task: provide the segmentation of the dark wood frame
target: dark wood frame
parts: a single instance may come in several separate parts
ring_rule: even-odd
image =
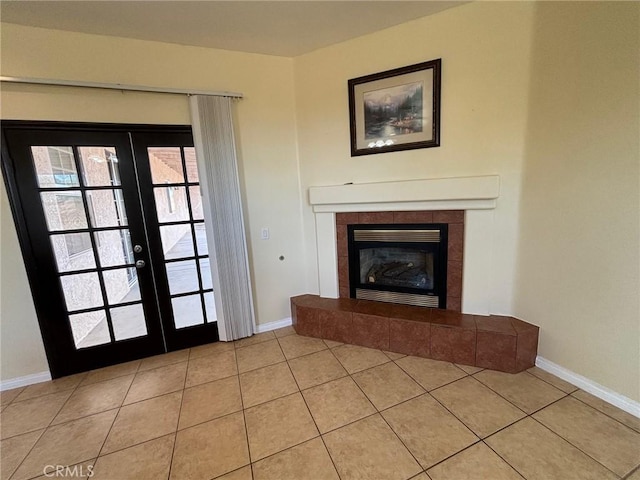
[[[166,276],[159,275],[163,310],[145,311],[148,320],[164,323],[165,335],[160,330],[160,324],[156,323],[157,328],[149,328],[149,336],[120,341],[118,349],[109,348],[113,343],[72,351],[69,326],[60,320],[67,316],[56,304],[56,297],[60,297],[60,290],[57,284],[55,261],[51,255],[39,255],[49,248],[47,231],[30,232],[25,212],[37,212],[39,207],[20,193],[25,188],[35,189],[34,179],[22,173],[24,169],[16,167],[17,158],[11,157],[8,138],[17,138],[19,143],[28,131],[39,130],[43,136],[48,132],[82,132],[96,135],[98,139],[106,135],[119,135],[119,156],[141,154],[132,150],[132,136],[141,136],[153,143],[154,139],[163,139],[161,144],[187,142],[191,137],[191,127],[182,125],[170,126],[154,125],[2,120],[1,129],[2,143],[1,158],[2,172],[32,295],[51,375],[55,378],[86,370],[216,341],[219,339],[216,324],[205,324],[203,328],[188,327],[179,331],[171,328],[167,312],[171,312],[166,303],[169,296]],[[128,198],[127,208],[137,212],[133,215],[141,218],[143,207],[148,218],[151,212],[147,209],[153,194],[153,189],[148,182],[145,189],[140,184],[140,195],[148,200],[141,207],[138,198]],[[149,167],[143,164],[142,172],[133,172],[136,167],[132,162],[123,162],[121,168],[129,163],[133,169],[121,173],[128,178],[121,181],[135,182],[137,174],[150,179]],[[148,250],[140,258],[161,267],[161,259],[158,254],[150,255]],[[129,229],[139,237],[144,235],[140,226],[130,222]],[[156,222],[149,226],[153,231],[158,228]],[[44,258],[42,266],[36,258]]]
[[[440,146],[440,125],[441,91],[441,58],[430,61],[364,76],[348,80],[349,105],[350,127],[351,156],[356,156],[433,147]],[[365,84],[389,78],[397,77],[425,70],[433,70],[432,113],[432,123],[431,136],[428,140],[417,141],[367,148],[358,148],[356,104],[356,87]],[[430,92],[422,92],[426,96]]]

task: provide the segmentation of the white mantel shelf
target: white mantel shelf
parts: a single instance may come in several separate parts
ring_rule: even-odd
[[[486,315],[491,313],[491,289],[493,242],[495,233],[493,225],[494,213],[500,193],[500,178],[496,175],[427,179],[327,186],[314,186],[309,188],[309,201],[315,213],[317,254],[320,297],[339,298],[338,282],[335,214],[342,212],[362,212],[440,210],[465,210],[465,227],[462,305],[462,312]]]
[[[500,192],[500,180],[498,175],[483,176],[428,179],[329,186],[317,186],[309,188],[309,200],[315,212],[341,212],[358,210],[363,211],[380,211],[399,210],[406,206],[407,210],[432,209],[493,209]]]

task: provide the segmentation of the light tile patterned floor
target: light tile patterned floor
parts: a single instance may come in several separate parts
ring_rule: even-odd
[[[311,480],[333,479],[428,480],[500,480],[607,479],[640,478],[640,420],[537,368],[513,375],[297,336],[291,327],[230,343],[217,343],[137,361],[1,393],[1,479],[49,478],[56,465],[69,466],[66,478],[81,478],[92,470],[94,479]]]

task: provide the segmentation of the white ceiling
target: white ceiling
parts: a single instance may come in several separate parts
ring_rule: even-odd
[[[292,57],[323,47],[435,13],[467,2],[457,1],[308,1],[55,1],[1,0],[0,5],[0,19],[4,22],[55,29],[223,49]]]

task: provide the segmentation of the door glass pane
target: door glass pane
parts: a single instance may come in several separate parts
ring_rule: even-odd
[[[84,182],[86,186],[118,186],[121,184],[117,158],[115,148],[111,147],[95,146],[97,147],[78,147],[83,173]]]
[[[94,233],[100,261],[101,267],[115,266],[135,263],[129,230],[124,229],[116,230],[99,231]]]
[[[86,193],[90,219],[93,227],[110,227],[123,226],[127,225],[127,216],[122,191],[119,189],[102,189],[98,190],[87,191]]]
[[[111,316],[115,340],[121,340],[143,336],[147,335],[147,329],[143,309],[141,304],[137,304],[110,309]]]
[[[169,285],[170,294],[176,294],[189,292],[199,290],[199,286],[197,272],[195,262],[193,259],[188,261],[171,262],[166,264],[166,269]]]
[[[103,276],[107,293],[107,300],[110,305],[135,301],[141,299],[139,286],[137,276],[137,270],[133,267],[127,268],[103,271]]]
[[[209,258],[199,259],[201,272],[202,282],[202,287],[204,290],[212,288],[212,279],[211,275]]]
[[[203,211],[201,191],[199,186],[194,186],[189,188],[189,192],[190,198],[193,217],[194,220],[203,220]]]
[[[51,241],[54,254],[59,272],[65,272],[95,268],[96,265],[91,243],[91,239],[89,233],[73,233],[69,234],[60,234],[51,236]]]
[[[106,317],[105,310],[99,310],[99,311],[70,315],[69,318],[76,348],[84,348],[96,345],[105,344],[110,342],[110,337]]]
[[[215,307],[214,296],[213,292],[209,292],[204,294],[205,311],[206,311],[207,323],[212,323],[216,322],[217,318]]]
[[[35,146],[30,148],[35,167],[38,183],[41,188],[46,188],[75,187],[79,186],[78,177],[72,147],[57,147]]]
[[[98,274],[96,272],[79,274],[67,275],[60,277],[61,282],[66,304],[68,311],[73,311],[91,308],[103,305],[103,298],[102,298]]]
[[[199,183],[199,179],[197,167],[197,162],[194,147],[184,147],[184,156],[187,174],[188,182],[193,183]]]
[[[199,293],[197,294],[172,299],[172,303],[175,325],[177,329],[195,325],[203,324],[204,320],[202,310],[202,306]]]
[[[47,192],[41,193],[41,199],[48,227],[50,231],[66,230],[87,228],[87,224],[85,210],[80,192],[67,191],[69,192]]]
[[[158,221],[162,223],[189,220],[189,214],[186,196],[186,187],[155,187],[154,192]]]
[[[208,247],[205,227],[205,223],[196,223],[195,226],[195,230],[197,247],[198,255],[203,256],[208,255]]]
[[[179,147],[155,147],[147,149],[152,177],[153,184],[178,183],[184,183],[184,178],[182,164],[182,160]]]
[[[160,226],[160,233],[163,247],[164,259],[174,259],[194,256],[193,240],[190,225],[188,224],[181,225]]]

